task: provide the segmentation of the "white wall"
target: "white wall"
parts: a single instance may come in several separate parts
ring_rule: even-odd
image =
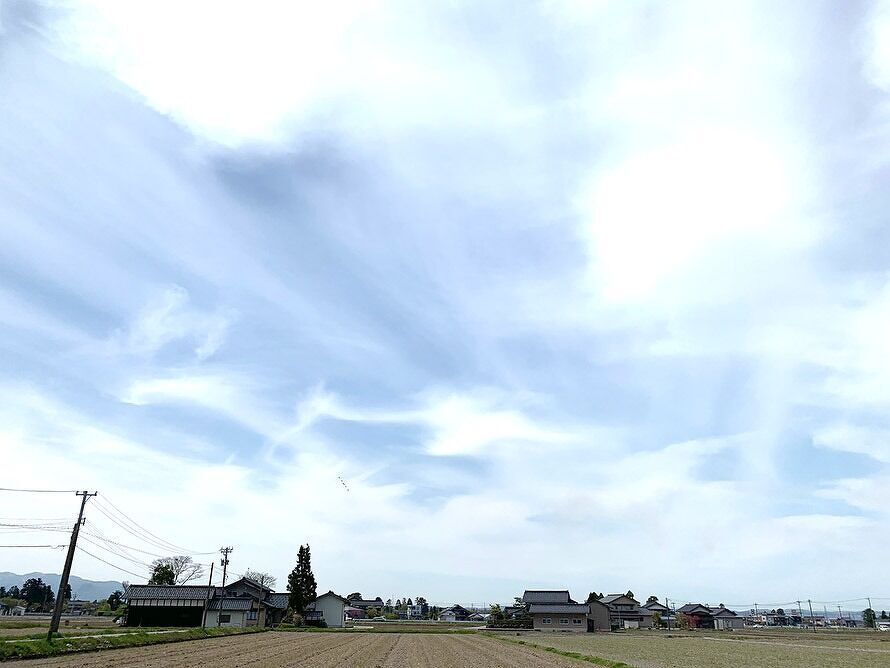
[[[246,626],[246,611],[223,611],[223,614],[230,614],[230,622],[223,622],[220,626],[227,627],[242,627]],[[218,626],[218,611],[212,611],[207,611],[206,624],[208,628]]]
[[[345,604],[340,600],[332,596],[322,596],[315,601],[315,610],[322,612],[325,621],[328,627],[343,627],[344,623],[344,614]]]

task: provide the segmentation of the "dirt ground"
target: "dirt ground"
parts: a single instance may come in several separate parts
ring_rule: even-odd
[[[261,634],[159,645],[149,647],[114,650],[27,661],[18,665],[31,667],[58,668],[104,668],[110,665],[120,668],[159,666],[167,668],[187,668],[212,665],[216,668],[232,668],[246,666],[257,668],[289,667],[320,668],[466,668],[577,668],[584,664],[554,654],[477,635],[370,633],[303,633],[270,632]]]

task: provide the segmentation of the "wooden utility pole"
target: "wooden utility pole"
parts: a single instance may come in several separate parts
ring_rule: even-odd
[[[873,608],[871,602],[870,597],[867,597],[868,604],[868,608],[871,612],[872,618],[872,625],[873,629],[877,631],[878,629],[877,630],[876,616]]]
[[[83,522],[83,516],[86,502],[89,498],[97,495],[97,492],[90,493],[86,491],[81,492],[76,492],[76,495],[82,497],[82,501],[77,521],[74,525],[63,570],[60,581],[54,609],[47,637],[48,641],[52,641],[54,633],[58,631],[62,609],[64,602],[64,596],[67,589],[69,577],[80,528]]]
[[[816,631],[816,623],[812,607],[812,601],[808,599],[808,603],[811,616],[811,620],[813,624],[813,628],[814,634]]]
[[[212,584],[213,570],[214,566],[214,562],[211,562],[210,567],[210,572],[208,580],[208,586],[207,591],[205,597],[205,602],[204,609],[202,617],[202,629],[204,629],[206,625],[207,612],[211,598]]]
[[[223,609],[223,603],[225,596],[225,591],[227,571],[227,567],[229,563],[228,555],[233,551],[233,547],[230,546],[221,548],[220,551],[223,556],[221,560],[221,565],[223,568],[222,589],[217,618],[217,626],[221,626],[221,617]]]

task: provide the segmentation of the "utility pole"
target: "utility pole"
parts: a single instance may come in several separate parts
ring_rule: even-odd
[[[801,605],[801,601],[797,600],[798,609],[798,613],[800,617],[801,621],[801,626],[805,628],[805,626],[803,623],[803,618]]]
[[[77,521],[73,528],[68,550],[62,574],[59,585],[59,589],[47,637],[48,641],[52,641],[54,633],[58,631],[64,598],[65,593],[67,589],[69,577],[80,528],[83,522],[83,516],[86,502],[89,498],[97,495],[97,492],[90,493],[86,491],[81,492],[76,492],[76,495],[82,497],[82,501]]]
[[[841,605],[838,605],[839,618],[838,625],[838,629],[840,626],[840,622],[843,621],[843,617],[841,607]]]
[[[671,620],[672,616],[670,613],[670,609],[669,600],[666,596],[665,599],[665,606],[668,610],[668,617],[667,622],[669,632],[671,629]]]
[[[811,616],[811,620],[813,624],[813,630],[815,634],[816,632],[816,624],[812,607],[812,602],[809,598],[808,600],[808,604]]]
[[[202,617],[202,629],[204,629],[206,625],[207,611],[211,598],[213,570],[215,564],[211,561],[210,568],[210,572],[209,574],[207,591],[205,597],[205,602],[204,609]]]
[[[871,612],[872,616],[872,626],[874,630],[877,630],[877,625],[875,619],[875,613],[872,607],[870,597],[867,597],[868,604],[868,608]]]
[[[223,556],[221,560],[221,565],[223,568],[222,589],[217,620],[217,626],[221,626],[221,617],[223,608],[223,604],[225,596],[224,592],[225,590],[227,571],[227,567],[229,563],[228,555],[234,550],[232,546],[220,548],[220,552]]]

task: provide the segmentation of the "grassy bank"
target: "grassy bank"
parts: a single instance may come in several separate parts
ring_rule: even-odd
[[[264,628],[250,627],[248,628],[212,628],[202,629],[198,628],[176,631],[169,631],[150,633],[144,630],[137,630],[133,633],[101,634],[97,637],[83,637],[79,638],[59,637],[50,642],[45,639],[33,640],[19,640],[0,642],[0,661],[45,657],[81,652],[130,647],[135,647],[249,633],[264,632]]]

